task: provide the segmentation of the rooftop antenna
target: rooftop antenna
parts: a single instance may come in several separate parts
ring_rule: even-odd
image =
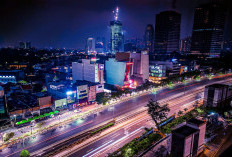
[[[114,20],[117,21],[118,21],[119,11],[119,7],[117,6],[117,2],[119,1],[115,0],[115,3],[116,7],[114,11],[113,10],[114,16]]]

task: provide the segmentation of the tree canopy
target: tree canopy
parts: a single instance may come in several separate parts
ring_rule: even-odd
[[[20,157],[30,157],[30,152],[29,154],[28,150],[22,150],[20,154]]]
[[[147,105],[148,109],[148,113],[152,118],[156,124],[157,128],[160,129],[158,123],[159,122],[166,118],[167,118],[168,113],[170,110],[168,106],[168,104],[162,105],[162,106],[159,104],[160,103],[151,99],[148,103]]]

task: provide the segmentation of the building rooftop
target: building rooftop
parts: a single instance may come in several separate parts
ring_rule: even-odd
[[[94,86],[99,84],[101,83],[97,83],[84,80],[77,80],[74,84],[74,85],[79,86],[84,85],[88,85],[90,88],[90,86]]]
[[[188,121],[187,123],[195,124],[195,125],[199,126],[205,123],[204,121],[199,119],[193,118],[189,120]]]
[[[228,87],[228,85],[224,84],[212,84],[205,87],[219,88]]]
[[[185,137],[187,137],[192,134],[200,130],[198,129],[196,129],[186,125],[184,125],[172,131],[172,133],[175,133],[183,135]]]
[[[0,72],[20,72],[22,70],[0,70]]]

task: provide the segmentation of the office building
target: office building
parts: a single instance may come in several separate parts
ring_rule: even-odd
[[[153,55],[154,49],[154,30],[153,25],[149,24],[146,26],[144,38],[145,45],[145,48],[149,53],[150,58],[152,59],[154,54]]]
[[[82,58],[81,63],[75,62],[72,63],[72,78],[74,83],[78,80],[84,80],[97,83],[103,84],[104,82],[103,76],[104,66],[103,64],[91,63],[90,59],[83,59]]]
[[[196,156],[202,151],[202,147],[204,143],[205,133],[206,128],[206,124],[204,121],[197,119],[190,119],[186,124],[182,124],[174,130],[172,132],[171,155],[172,154],[173,157],[192,157]]]
[[[181,18],[181,14],[175,11],[165,11],[156,15],[155,34],[155,46],[154,50],[155,55],[171,55],[169,54],[175,51],[178,52],[179,50],[180,30]]]
[[[124,37],[122,27],[122,23],[118,19],[119,8],[117,7],[115,11],[114,12],[114,20],[110,22],[110,51],[113,55],[114,54],[117,52],[123,52],[124,50]]]
[[[232,87],[228,85],[222,84],[213,84],[205,87],[204,96],[204,104],[206,107],[223,108],[228,108],[232,103],[231,104],[232,98]]]
[[[209,58],[220,57],[220,51],[222,50],[223,42],[224,27],[225,21],[225,10],[221,3],[216,3],[212,2],[210,3],[201,5],[195,8],[194,21],[192,35],[191,49],[191,53],[195,55],[209,57]]]
[[[87,41],[86,50],[88,54],[93,54],[91,53],[95,52],[95,39],[93,38],[88,38]]]
[[[161,84],[161,80],[168,78],[166,76],[166,69],[167,67],[165,65],[161,64],[151,64],[149,67],[149,81],[155,83],[159,84],[160,82]]]
[[[172,59],[172,61],[150,61],[149,66],[149,80],[154,83],[161,83],[161,80],[165,79],[170,76],[174,75],[178,75],[181,74],[182,70],[181,68],[182,68],[181,64],[176,61],[176,59]]]
[[[191,37],[187,37],[185,38],[180,40],[180,52],[183,53],[189,53],[191,49]]]

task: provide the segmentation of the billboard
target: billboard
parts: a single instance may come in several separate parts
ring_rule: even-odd
[[[72,103],[76,101],[76,91],[68,91],[69,92],[66,92],[67,97],[67,101],[68,105],[70,103]]]
[[[63,105],[67,105],[67,99],[65,97],[64,99],[60,99],[55,101],[55,108],[65,106]]]
[[[46,107],[51,106],[51,96],[45,96],[47,97],[42,97],[37,100],[39,100],[39,104],[40,108],[42,108]]]

